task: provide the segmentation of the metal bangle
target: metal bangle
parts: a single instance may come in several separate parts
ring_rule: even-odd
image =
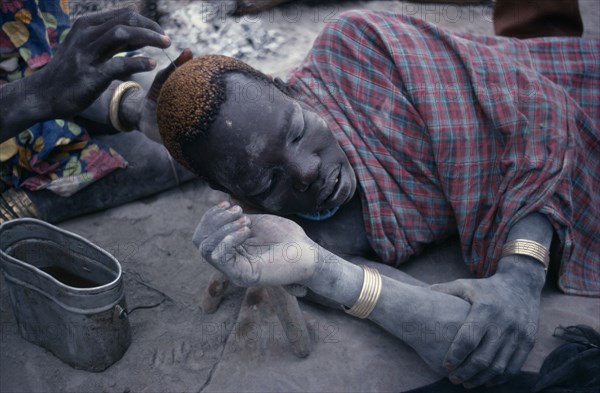
[[[38,210],[26,193],[22,190],[9,189],[2,194],[2,203],[0,203],[0,220],[4,222],[15,218],[26,217],[41,218]]]
[[[4,224],[3,223],[11,220],[17,218],[16,216],[7,205],[5,205],[2,198],[0,198],[0,224]]]
[[[131,81],[127,81],[119,84],[113,93],[110,103],[109,108],[109,118],[112,126],[120,132],[124,132],[131,131],[131,129],[126,129],[122,124],[119,119],[119,114],[120,104],[123,96],[126,91],[130,89],[142,89],[141,85],[135,82]]]
[[[525,239],[515,239],[505,244],[502,249],[502,257],[518,254],[519,255],[525,255],[535,259],[544,265],[544,270],[547,271],[548,269],[550,258],[548,249],[541,244],[537,242]]]
[[[344,308],[345,312],[356,317],[363,319],[367,318],[371,313],[375,307],[381,294],[382,282],[380,274],[377,270],[366,266],[362,266],[363,272],[363,285],[359,296],[355,304],[350,309]]]

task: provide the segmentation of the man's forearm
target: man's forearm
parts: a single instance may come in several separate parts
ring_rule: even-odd
[[[49,102],[43,90],[43,83],[40,83],[43,76],[38,72],[30,76],[13,82],[0,85],[0,143],[17,135],[31,126],[41,121],[47,120],[52,117],[52,106],[54,103]]]
[[[111,101],[117,88],[124,81],[115,80],[110,85],[90,106],[76,116],[76,120],[80,122],[84,121],[89,131],[93,133],[115,133],[119,132],[111,122],[109,113]],[[142,88],[140,89],[135,88],[126,90],[121,97],[118,109],[118,115],[121,125],[127,129],[137,129],[140,121],[141,109],[147,92]]]
[[[443,375],[448,373],[442,366],[442,361],[459,328],[463,324],[471,305],[462,299],[431,290],[427,288],[408,284],[382,275],[381,295],[369,319],[376,323],[415,349],[420,356],[435,370]],[[358,299],[363,283],[363,269],[319,247],[319,263],[314,275],[306,285],[314,292],[341,305],[351,307]]]
[[[114,80],[109,86],[91,105],[75,116],[75,121],[82,124],[90,132],[94,134],[111,134],[119,132],[112,126],[109,115],[110,100],[111,100],[115,90],[122,81]]]

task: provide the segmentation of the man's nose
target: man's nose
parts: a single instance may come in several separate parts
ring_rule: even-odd
[[[318,181],[320,161],[318,157],[313,155],[309,158],[303,158],[296,160],[296,162],[292,163],[286,168],[294,189],[299,192],[306,192],[313,182]]]

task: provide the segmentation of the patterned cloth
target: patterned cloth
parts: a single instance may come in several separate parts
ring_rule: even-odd
[[[126,167],[127,163],[118,153],[105,144],[91,140],[87,132],[76,124],[66,120],[49,120],[35,125],[0,145],[0,192],[11,187],[22,187],[32,190],[49,189],[63,196],[69,196],[118,168]],[[28,75],[48,63],[59,43],[63,41],[69,30],[68,1],[0,0],[0,88],[3,83],[12,82]]]
[[[600,104],[600,40],[574,38],[518,39],[452,34],[421,20],[391,13],[349,12],[327,27],[317,39],[304,63],[289,75],[288,81],[303,99],[326,119],[356,171],[369,241],[383,262],[399,264],[422,250],[424,246],[458,232],[465,264],[479,277],[494,275],[509,228],[528,213],[541,212],[549,218],[560,240],[560,249],[554,260],[560,264],[559,285],[568,294],[600,296]]]

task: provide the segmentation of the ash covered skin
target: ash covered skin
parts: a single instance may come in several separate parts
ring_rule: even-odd
[[[228,95],[210,129],[207,143],[197,147],[210,178],[231,193],[245,202],[271,212],[284,214],[304,212],[314,212],[341,206],[350,200],[356,189],[356,176],[346,156],[323,119],[306,105],[286,95],[274,86],[256,82],[246,75],[234,73],[226,76],[227,90],[234,93]],[[241,85],[247,92],[252,85],[253,94],[237,94]]]
[[[303,103],[285,94],[272,84],[238,72],[230,72],[224,75],[226,95],[207,130],[184,148],[187,156],[192,158],[194,169],[199,168],[213,187],[229,193],[246,203],[272,213],[285,214],[316,212],[338,207],[348,202],[356,191],[356,177],[348,160],[323,118]]]
[[[266,147],[267,141],[265,137],[261,135],[259,135],[252,141],[247,145],[245,150],[249,160],[249,166],[254,166],[255,162],[260,156],[262,152]],[[233,127],[233,121],[227,119],[226,123],[232,127]]]

